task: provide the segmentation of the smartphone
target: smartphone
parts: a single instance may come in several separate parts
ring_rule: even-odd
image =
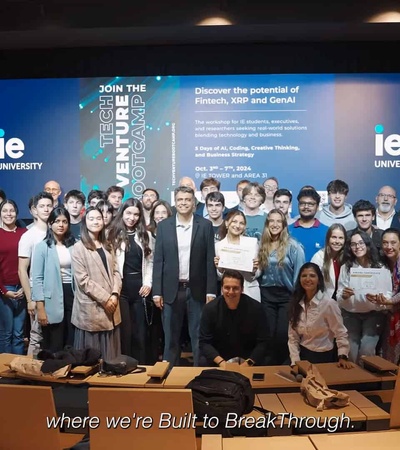
[[[253,373],[252,378],[253,381],[264,381],[265,377],[265,374],[263,373]]]

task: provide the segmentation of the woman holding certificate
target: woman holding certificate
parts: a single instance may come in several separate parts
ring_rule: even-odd
[[[256,278],[256,272],[258,268],[258,244],[256,238],[243,236],[247,224],[245,215],[240,210],[234,210],[229,213],[221,226],[220,233],[221,240],[215,243],[215,251],[216,255],[214,261],[217,268],[218,277],[221,279],[224,269],[232,269],[240,271],[244,278],[244,293],[256,300],[260,302],[260,290],[258,282]]]
[[[305,262],[305,254],[302,245],[289,236],[286,217],[279,209],[273,209],[268,214],[261,239],[259,254],[259,267],[261,274],[259,279],[261,290],[261,300],[267,319],[267,324],[272,342],[271,350],[266,362],[267,365],[277,365],[287,363],[289,359],[288,340],[288,307],[300,269]]]
[[[384,305],[388,307],[392,306],[393,310],[388,316],[386,325],[385,336],[382,343],[383,358],[391,361],[396,364],[400,364],[400,231],[393,228],[389,228],[382,233],[382,250],[386,260],[386,264],[392,272],[392,284],[393,288],[391,296],[386,297],[382,294],[374,295],[367,295],[368,300],[379,305]]]
[[[372,303],[368,299],[369,295],[376,295],[382,292],[386,297],[391,295],[392,287],[390,271],[382,265],[379,259],[378,251],[373,244],[371,239],[365,232],[355,229],[345,247],[344,264],[341,268],[338,285],[337,300],[342,310],[343,321],[348,331],[350,346],[349,359],[353,362],[358,363],[361,356],[370,356],[375,355],[378,342],[386,321],[385,306]]]

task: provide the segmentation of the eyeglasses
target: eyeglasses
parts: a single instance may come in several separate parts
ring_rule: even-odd
[[[277,189],[277,187],[266,185],[264,185],[264,189],[267,191],[276,191]]]
[[[45,192],[50,193],[58,193],[60,190],[57,188],[47,188],[46,187]]]
[[[378,196],[380,198],[385,198],[392,199],[392,200],[396,198],[396,196],[392,194],[387,194],[379,193]]]
[[[299,207],[314,207],[318,204],[315,202],[299,202]]]
[[[356,243],[351,243],[350,246],[352,249],[357,248],[362,248],[366,246],[366,245],[364,241],[360,241]]]

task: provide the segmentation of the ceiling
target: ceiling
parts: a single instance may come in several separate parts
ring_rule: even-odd
[[[152,0],[143,1],[101,0],[0,0],[0,48],[7,49],[69,47],[126,45],[246,42],[293,41],[304,40],[398,40],[400,36],[400,27],[398,23],[375,24],[367,23],[371,17],[383,12],[396,11],[400,13],[400,1],[386,0],[311,1],[281,0],[272,1],[236,0]],[[234,25],[221,27],[214,26],[200,27],[195,25],[209,16],[225,16]]]

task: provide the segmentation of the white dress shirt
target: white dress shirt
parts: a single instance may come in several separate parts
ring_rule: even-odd
[[[178,216],[176,216],[176,228],[178,247],[179,273],[179,280],[184,281],[188,281],[190,278],[190,259],[191,245],[193,226],[193,216],[191,217],[191,221],[187,224],[183,224],[179,222]]]
[[[334,345],[334,337],[336,340],[339,355],[348,355],[349,351],[349,345],[347,329],[344,325],[340,310],[336,301],[330,298],[325,294],[320,291],[311,299],[306,308],[304,300],[299,301],[302,311],[296,329],[289,323],[288,341],[291,363],[293,365],[300,360],[300,345],[311,351],[318,352],[324,352],[332,350]]]

